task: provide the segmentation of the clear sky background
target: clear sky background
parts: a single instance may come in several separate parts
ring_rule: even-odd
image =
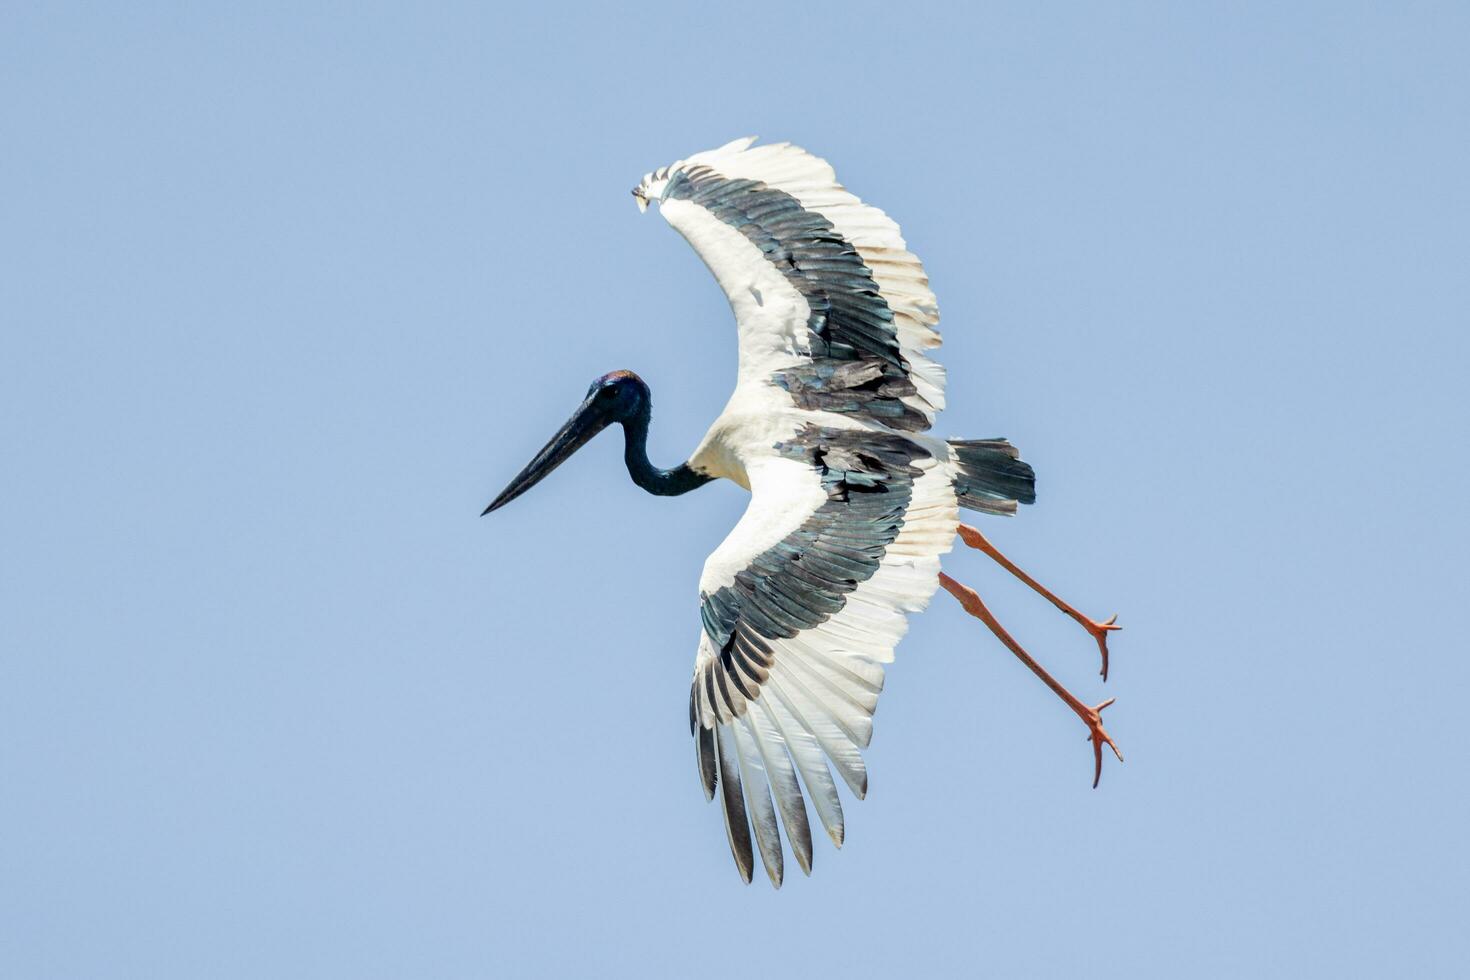
[[[1470,14],[1457,4],[913,5],[742,4],[718,12],[697,6],[556,7],[7,5],[0,17],[0,391],[4,503],[0,515],[0,973],[7,977],[984,976],[1463,976],[1467,957],[1467,369],[1470,365]],[[941,303],[951,389],[941,435],[1010,436],[1039,470],[1040,504],[985,531],[1027,568],[1096,615],[1121,614],[1112,679],[1102,686],[1089,638],[975,552],[946,561],[1083,698],[1118,697],[1107,721],[1127,756],[1093,792],[1083,726],[942,594],[901,645],[877,718],[868,800],[850,804],[847,846],[818,842],[814,877],[740,885],[716,808],[702,800],[685,720],[700,565],[744,509],[744,491],[724,483],[672,501],[643,495],[620,469],[620,438],[605,435],[526,498],[485,520],[477,515],[605,370],[637,369],[654,388],[653,457],[666,465],[685,458],[733,384],[735,336],[722,295],[682,239],[627,194],[645,171],[743,134],[796,141],[834,162],[845,184],[894,215],[928,268]]]

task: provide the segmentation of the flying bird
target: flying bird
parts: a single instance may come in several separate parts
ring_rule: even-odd
[[[651,411],[650,387],[631,371],[615,371],[595,380],[571,418],[486,509],[487,515],[529,490],[605,427],[622,425],[628,473],[636,484],[654,495],[681,495],[716,479],[730,479],[752,494],[745,515],[705,563],[699,585],[701,625],[687,709],[700,781],[707,799],[719,797],[732,856],[744,882],[752,880],[756,851],[773,885],[783,881],[782,832],[802,872],[812,871],[812,835],[806,799],[835,846],[841,847],[846,828],[836,778],[861,800],[868,789],[864,758],[885,670],[908,623],[942,587],[1046,683],[1087,726],[1097,786],[1104,744],[1122,759],[1099,714],[1112,700],[1089,706],[1058,684],[1003,628],[976,592],[941,572],[940,561],[957,539],[992,558],[1084,627],[1096,640],[1107,680],[1109,634],[1117,623],[1089,619],[1033,579],[959,518],[959,509],[1004,516],[1035,500],[1034,471],[1006,439],[939,439],[928,432],[944,403],[945,372],[931,355],[940,344],[937,305],[923,268],[892,219],[843,188],[827,162],[787,143],[757,146],[747,137],[648,173],[632,192],[641,211],[654,204],[694,248],[723,288],[735,316],[739,339],[738,381],[728,403],[688,460],[666,470],[650,463],[646,450]]]

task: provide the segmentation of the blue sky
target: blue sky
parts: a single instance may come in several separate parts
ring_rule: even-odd
[[[1465,579],[1470,278],[1470,19],[1461,5],[770,5],[609,7],[7,6],[0,16],[0,411],[6,504],[0,518],[0,972],[18,977],[708,976],[1452,976],[1466,961]],[[1026,567],[1092,613],[1121,615],[1111,681],[1100,685],[1089,639],[975,553],[946,562],[1082,698],[1118,697],[1108,725],[1127,755],[1093,792],[1083,728],[976,623],[941,596],[902,643],[876,721],[869,799],[851,807],[843,852],[819,842],[814,877],[740,886],[715,807],[702,801],[685,724],[700,565],[743,510],[744,492],[723,483],[671,501],[643,496],[621,472],[618,439],[606,436],[505,512],[476,516],[603,371],[637,369],[654,388],[653,457],[667,466],[690,452],[733,384],[734,332],[720,292],[679,237],[627,196],[644,171],[743,134],[796,141],[833,161],[846,184],[898,218],[939,294],[951,387],[941,434],[1011,437],[1039,471],[1039,505],[984,530]]]

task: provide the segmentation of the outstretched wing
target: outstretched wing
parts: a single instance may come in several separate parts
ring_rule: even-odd
[[[771,882],[779,887],[784,869],[778,819],[802,871],[811,873],[811,836],[801,784],[835,845],[845,837],[842,807],[828,762],[859,799],[865,795],[868,777],[860,751],[870,743],[874,710],[894,648],[906,629],[906,614],[924,608],[936,588],[940,556],[951,547],[958,515],[946,447],[932,439],[920,444],[900,434],[809,425],[747,466],[753,497],[742,520],[707,562],[701,581],[703,629],[691,688],[690,721],[706,797],[720,790],[727,831],[737,868],[748,883],[753,870],[752,832]]]
[[[943,404],[944,372],[925,352],[939,346],[937,306],[920,261],[908,251],[897,224],[882,211],[861,202],[838,183],[832,168],[823,160],[787,143],[753,147],[750,137],[693,156],[649,174],[633,192],[642,207],[657,202],[664,216],[693,246],[721,284],[736,316],[740,334],[740,388],[759,393],[770,388],[799,408],[846,413],[904,431],[926,430]]]

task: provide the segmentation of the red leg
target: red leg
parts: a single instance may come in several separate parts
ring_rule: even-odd
[[[1080,612],[1032,578],[1000,552],[977,529],[960,523],[957,530],[964,544],[983,552],[1086,629],[1096,639],[1101,655],[1101,676],[1106,682],[1109,668],[1108,633],[1123,628],[1115,624],[1116,615],[1104,622],[1096,622]]]
[[[1091,707],[1085,705],[1060,684],[1018,644],[993,616],[975,591],[963,585],[941,572],[939,576],[940,584],[961,603],[967,612],[983,621],[1004,645],[1009,649],[1071,708],[1088,727],[1095,757],[1095,772],[1093,788],[1099,784],[1102,762],[1102,748],[1104,744],[1110,747],[1120,762],[1124,760],[1117,746],[1102,725],[1100,712],[1113,703],[1114,698]]]

